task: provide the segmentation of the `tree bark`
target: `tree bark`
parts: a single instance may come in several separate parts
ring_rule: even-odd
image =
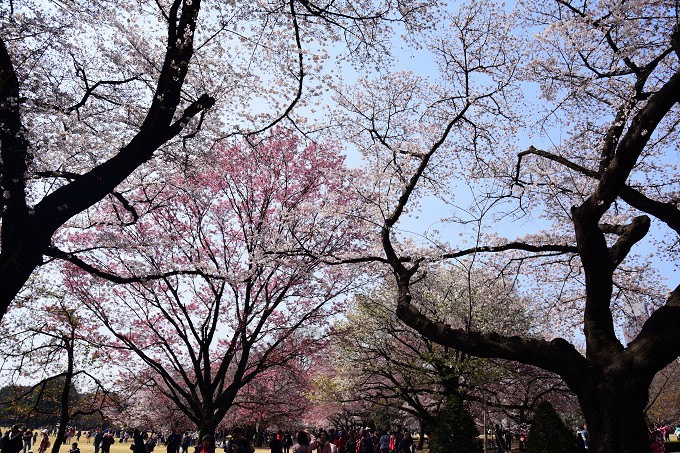
[[[648,398],[648,390],[651,380],[649,376],[640,376],[622,370],[615,375],[601,375],[588,394],[578,394],[589,432],[589,452],[596,453],[614,452],[629,453],[644,452],[649,450],[649,438],[647,424],[643,414]]]
[[[52,446],[52,453],[58,453],[65,439],[66,428],[68,427],[71,420],[71,415],[69,411],[74,370],[74,363],[75,355],[73,339],[64,338],[64,343],[66,347],[67,355],[67,370],[65,374],[64,383],[60,397],[60,406],[59,427],[56,438]]]
[[[28,161],[30,157],[30,144],[27,139],[21,117],[21,88],[11,57],[0,36],[0,191],[0,213],[2,220],[0,263],[0,320],[33,271],[41,264],[55,231],[74,216],[100,201],[140,166],[149,160],[160,146],[179,135],[188,121],[213,106],[216,100],[205,93],[176,115],[181,99],[183,87],[193,52],[193,37],[201,1],[175,2],[168,17],[168,32],[167,49],[153,98],[137,134],[113,156],[46,196],[32,208],[27,202]]]

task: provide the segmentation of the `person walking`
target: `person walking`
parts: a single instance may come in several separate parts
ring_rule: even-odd
[[[115,439],[111,433],[111,432],[107,430],[102,437],[101,444],[101,453],[110,453],[110,449],[113,444],[115,443]]]
[[[401,452],[404,453],[412,453],[412,448],[414,444],[413,439],[409,430],[408,429],[404,429],[404,436],[399,446]]]
[[[339,432],[337,437],[336,439],[332,441],[337,447],[339,453],[347,453],[346,448],[346,447],[348,440],[346,432],[342,431],[344,432]],[[355,452],[350,452],[353,453]]]
[[[362,430],[358,448],[357,453],[374,453],[375,445],[374,447],[373,438],[368,430]]]
[[[45,429],[44,428],[41,432],[42,436],[38,451],[38,453],[45,453],[51,444],[49,440],[48,433],[49,432]]]
[[[132,433],[133,443],[130,447],[133,453],[147,453],[144,436],[139,428],[135,428]]]
[[[31,429],[27,428],[25,428],[22,434],[23,444],[23,453],[26,453],[31,450],[32,443],[33,437],[33,433]]]
[[[277,433],[272,433],[270,437],[269,443],[270,453],[283,453],[283,443],[278,437]]]
[[[662,428],[660,424],[655,424],[653,428],[649,433],[650,439],[650,443],[649,447],[651,453],[665,453],[664,433]]]
[[[378,440],[380,453],[389,453],[390,449],[390,436],[386,431],[383,435],[381,431],[382,430],[378,430],[378,436],[377,434]]]
[[[577,432],[576,443],[578,453],[587,453],[588,449],[588,432],[584,423]]]
[[[504,431],[503,430],[499,425],[500,424],[496,424],[495,427],[495,437],[497,449],[497,453],[505,453],[504,435]]]
[[[100,428],[96,428],[93,438],[94,453],[99,453],[99,450],[101,446],[102,436],[101,430]]]
[[[293,444],[292,436],[291,435],[289,431],[285,431],[284,435],[283,433],[282,444],[284,453],[290,453],[290,449]]]
[[[181,437],[179,433],[178,429],[174,429],[172,433],[168,437],[166,441],[166,445],[167,453],[179,453],[179,450],[181,442]]]

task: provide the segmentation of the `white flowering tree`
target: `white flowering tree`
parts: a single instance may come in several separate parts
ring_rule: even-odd
[[[531,411],[531,400],[523,406],[520,398],[529,392],[521,390],[520,379],[514,379],[512,387],[510,373],[490,361],[477,359],[454,349],[440,346],[400,322],[396,316],[396,294],[394,282],[387,281],[370,292],[356,296],[353,310],[348,313],[346,321],[336,324],[336,334],[333,338],[333,362],[342,376],[354,384],[333,396],[339,401],[352,401],[358,398],[406,412],[419,420],[425,433],[436,427],[438,414],[447,399],[453,395],[469,402],[486,402],[491,406],[511,406],[510,410]],[[529,314],[524,312],[527,305],[515,292],[514,286],[480,270],[474,275],[469,275],[459,268],[443,263],[428,265],[427,273],[411,288],[413,297],[428,315],[459,327],[474,326],[515,335],[526,334],[531,324]],[[503,308],[499,310],[498,303],[505,300]]]
[[[102,199],[136,169],[151,158],[156,150],[170,140],[181,135],[184,128],[214,104],[214,97],[204,92],[182,93],[194,50],[194,36],[201,2],[178,2],[157,9],[152,33],[161,33],[159,27],[165,22],[165,39],[159,38],[154,46],[138,33],[140,24],[134,23],[135,9],[124,10],[105,2],[69,6],[36,2],[5,2],[0,8],[0,88],[1,202],[2,229],[0,257],[0,316],[6,312],[10,304],[34,270],[50,252],[52,234],[70,218]],[[140,7],[140,15],[148,17],[149,12]]]
[[[399,318],[431,340],[474,356],[514,360],[557,373],[577,396],[590,432],[590,452],[639,452],[648,450],[648,434],[644,413],[653,376],[680,355],[680,287],[668,291],[659,278],[655,267],[662,260],[676,261],[679,226],[677,165],[680,37],[677,6],[669,2],[559,1],[519,4],[519,12],[512,16],[479,1],[464,6],[452,18],[445,35],[437,35],[429,47],[439,65],[440,80],[409,73],[393,73],[363,80],[363,90],[348,91],[337,99],[346,109],[351,138],[373,166],[375,177],[372,183],[384,220],[381,238],[385,256],[396,278]],[[434,316],[414,297],[413,284],[422,278],[424,260],[446,259],[473,272],[480,266],[501,276],[516,275],[515,283],[527,295],[536,324],[527,335],[517,336],[482,325],[456,326]],[[417,225],[438,222],[439,234],[430,227],[419,229],[432,248],[426,256],[402,237]],[[521,99],[523,89],[540,89],[538,104]],[[445,229],[454,222],[461,240],[450,245]],[[526,142],[530,134],[535,146],[519,147],[517,137]],[[438,198],[439,206],[418,211],[418,203],[429,206]],[[522,219],[518,227],[509,220]],[[496,301],[501,312],[504,300]]]
[[[387,53],[386,46],[394,23],[416,28],[432,21],[433,2],[347,1],[320,4],[309,0],[236,2],[195,0],[52,2],[13,0],[0,3],[0,216],[2,227],[0,250],[0,319],[35,270],[49,260],[64,256],[52,243],[53,234],[70,219],[107,197],[117,199],[122,208],[137,216],[124,194],[142,178],[164,179],[168,164],[189,166],[198,150],[207,150],[226,135],[255,133],[283,121],[303,128],[304,118],[296,113],[296,107],[309,107],[329,82],[333,73],[320,71],[329,54],[360,64],[378,64]]]

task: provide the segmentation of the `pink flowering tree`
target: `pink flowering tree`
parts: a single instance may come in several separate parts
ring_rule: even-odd
[[[331,317],[344,310],[344,296],[362,283],[355,268],[325,265],[325,260],[337,260],[363,252],[365,238],[357,218],[362,206],[353,189],[357,174],[344,166],[343,158],[333,146],[302,142],[294,133],[278,128],[257,144],[242,143],[217,148],[206,158],[202,173],[179,174],[168,182],[147,187],[127,195],[140,217],[122,229],[116,226],[121,207],[111,203],[84,219],[82,230],[74,228],[62,239],[72,246],[64,283],[111,335],[109,346],[122,352],[119,365],[139,373],[152,372],[159,383],[158,390],[171,400],[203,432],[213,432],[235,402],[242,388],[255,386],[259,375],[282,372],[323,346]]]
[[[253,425],[259,424],[262,429],[269,427],[282,428],[301,425],[311,406],[310,395],[312,390],[310,371],[304,362],[314,356],[309,355],[303,360],[299,360],[287,364],[285,368],[274,369],[259,375],[241,390],[232,410],[227,415],[227,422],[231,427],[245,423]]]
[[[246,427],[248,431],[255,431],[255,445],[261,447],[265,441],[264,430],[288,430],[295,437],[295,430],[308,426],[305,422],[305,417],[313,407],[310,397],[312,391],[310,365],[315,361],[312,350],[307,349],[307,356],[289,362],[283,367],[269,370],[260,374],[240,390],[238,396],[217,429],[230,431],[235,427]],[[325,349],[326,342],[319,342],[321,349]]]
[[[163,432],[167,433],[175,429],[182,431],[194,430],[195,426],[185,414],[181,412],[175,403],[166,396],[167,392],[160,391],[159,384],[155,381],[152,373],[147,373],[146,379],[130,379],[129,375],[122,375],[120,380],[124,382],[123,386],[127,391],[128,397],[121,401],[120,410],[115,413],[107,414],[115,425],[124,427],[137,428],[158,433]]]

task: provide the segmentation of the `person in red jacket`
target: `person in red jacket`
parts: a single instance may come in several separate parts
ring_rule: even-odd
[[[333,442],[337,447],[339,453],[346,453],[346,449],[345,449],[347,442],[347,435],[345,432],[341,432],[340,434]]]
[[[194,453],[215,453],[215,447],[212,435],[207,434],[202,437],[202,443],[195,448]]]
[[[101,442],[101,453],[110,453],[110,448],[115,442],[115,440],[113,436],[110,431],[107,430],[105,434],[103,436]]]

